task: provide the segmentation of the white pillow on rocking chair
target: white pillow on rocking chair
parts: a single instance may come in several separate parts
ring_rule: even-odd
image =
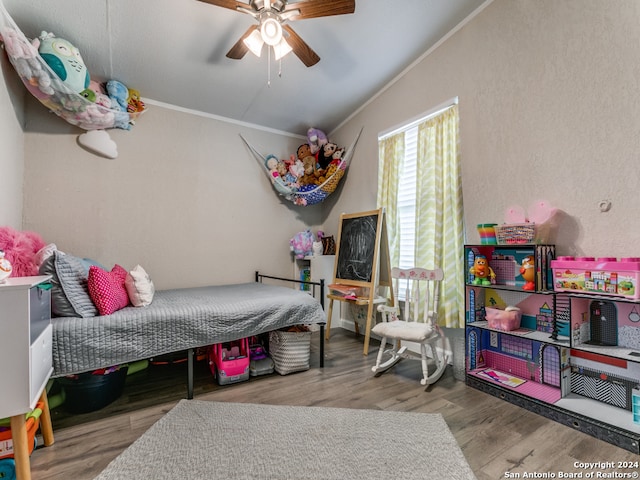
[[[395,339],[400,339],[412,342],[423,342],[434,334],[434,330],[430,324],[418,322],[409,322],[401,320],[397,320],[395,321],[378,323],[373,327],[371,331],[378,336]]]

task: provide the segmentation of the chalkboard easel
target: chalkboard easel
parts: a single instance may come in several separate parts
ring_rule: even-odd
[[[371,327],[375,314],[375,305],[385,303],[387,299],[378,295],[378,286],[391,287],[391,269],[384,208],[365,212],[341,215],[337,241],[333,283],[348,286],[361,287],[365,295],[355,298],[347,298],[343,296],[330,293],[326,296],[329,298],[328,319],[326,331],[326,340],[330,338],[330,325],[334,300],[345,302],[368,307],[367,312],[364,348],[364,355],[368,354]],[[393,290],[389,288],[393,305]],[[358,332],[358,323],[355,322],[356,335]]]

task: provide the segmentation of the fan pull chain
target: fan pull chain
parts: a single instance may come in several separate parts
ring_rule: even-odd
[[[270,89],[271,83],[271,48],[269,47],[267,48],[268,52],[268,80],[267,84]]]

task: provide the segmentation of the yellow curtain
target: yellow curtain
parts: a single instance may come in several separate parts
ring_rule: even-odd
[[[462,188],[459,153],[459,129],[458,106],[454,105],[441,114],[418,125],[417,180],[416,205],[416,241],[415,264],[426,268],[441,267],[444,272],[444,280],[441,288],[439,318],[440,325],[450,327],[464,327],[464,294],[463,283],[464,279],[463,212]]]
[[[398,185],[400,174],[404,167],[405,145],[404,132],[385,138],[379,142],[378,190],[377,197],[377,206],[385,208],[385,214],[388,235],[389,239],[390,261],[392,266],[399,264],[400,252],[400,232],[397,226],[398,219],[397,210]]]

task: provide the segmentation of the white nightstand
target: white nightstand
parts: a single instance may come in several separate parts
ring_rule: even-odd
[[[11,427],[17,480],[27,480],[31,478],[30,470],[28,437],[26,427],[25,414],[31,411],[40,399],[45,405],[40,420],[40,426],[45,446],[51,445],[54,441],[50,415],[45,387],[53,371],[52,360],[51,291],[45,287],[51,276],[35,276],[10,278],[0,285],[0,328],[2,343],[0,350],[0,387],[3,393],[0,399],[0,418],[11,417]]]

